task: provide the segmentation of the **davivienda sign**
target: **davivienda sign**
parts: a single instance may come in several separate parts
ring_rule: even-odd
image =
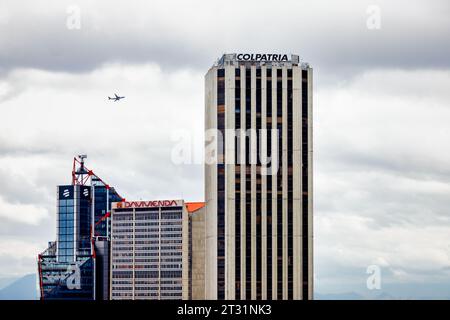
[[[288,56],[287,54],[252,54],[240,53],[236,55],[236,59],[239,61],[281,61],[279,62],[289,61]]]

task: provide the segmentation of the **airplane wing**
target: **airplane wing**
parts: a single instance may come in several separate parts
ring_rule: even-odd
[[[116,93],[115,96],[116,98],[120,98],[119,97]]]

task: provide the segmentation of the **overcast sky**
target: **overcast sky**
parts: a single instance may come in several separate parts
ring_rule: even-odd
[[[0,12],[0,279],[36,272],[36,257],[56,235],[56,185],[70,183],[72,158],[79,153],[88,153],[87,165],[128,199],[152,199],[183,198],[187,200],[203,200],[203,167],[200,163],[177,165],[171,161],[171,152],[180,134],[191,139],[195,155],[202,155],[204,115],[204,76],[208,69],[223,53],[246,52],[295,53],[314,68],[315,291],[323,294],[355,291],[370,296],[385,292],[399,298],[422,297],[450,297],[450,18],[449,1],[214,1],[122,1],[42,1],[1,0]],[[381,290],[368,290],[366,268],[374,264],[381,268]],[[108,102],[106,97],[115,93],[127,96],[121,103]]]

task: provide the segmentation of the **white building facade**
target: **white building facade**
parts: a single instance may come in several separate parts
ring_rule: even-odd
[[[189,299],[189,216],[184,200],[159,200],[157,201],[138,201],[113,203],[111,215],[112,220],[111,229],[111,268],[110,299],[115,300],[168,300]]]
[[[205,238],[205,299],[313,299],[313,190],[312,121],[312,69],[307,63],[301,63],[297,55],[271,54],[225,54],[207,73],[205,79],[205,162]]]

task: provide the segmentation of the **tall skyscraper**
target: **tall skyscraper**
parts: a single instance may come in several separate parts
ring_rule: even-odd
[[[306,63],[301,63],[297,55],[269,54],[225,54],[207,73],[205,79],[205,118],[206,132],[205,199],[206,203],[205,226],[205,299],[312,299],[313,281],[313,250],[312,143],[312,68]]]
[[[57,186],[57,204],[56,208],[57,226],[56,241],[49,243],[49,247],[38,256],[38,264],[40,291],[41,299],[84,299],[88,300],[95,299],[107,299],[108,295],[109,276],[108,272],[109,236],[109,214],[112,202],[123,201],[116,191],[83,165],[85,156],[81,156],[79,160],[75,158],[73,166],[72,179],[72,184]]]

